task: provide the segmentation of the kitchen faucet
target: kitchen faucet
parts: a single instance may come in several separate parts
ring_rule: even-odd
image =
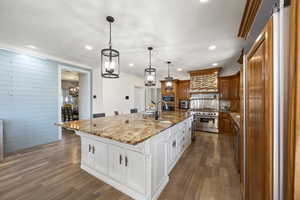
[[[158,120],[159,116],[159,105],[160,103],[164,103],[167,111],[168,109],[168,105],[165,101],[161,100],[159,101],[156,103],[155,104],[152,100],[152,104],[153,102],[156,106],[155,116],[155,120]]]

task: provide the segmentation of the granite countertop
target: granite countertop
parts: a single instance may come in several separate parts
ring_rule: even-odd
[[[70,129],[79,131],[97,136],[106,138],[110,139],[124,143],[135,145],[142,142],[151,137],[180,122],[186,119],[191,116],[189,112],[179,111],[175,111],[171,112],[162,112],[159,120],[155,120],[154,117],[146,116],[140,113],[122,115],[99,118],[95,118],[88,120],[84,120],[74,121],[63,123],[58,123],[55,125]]]
[[[234,121],[238,126],[240,129],[240,113],[231,112],[229,113],[232,118]]]

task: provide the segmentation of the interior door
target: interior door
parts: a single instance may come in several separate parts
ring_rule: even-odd
[[[247,56],[247,120],[246,151],[247,159],[246,169],[247,173],[246,180],[246,200],[272,200],[272,133],[273,135],[272,126],[272,104],[273,106],[272,97],[272,19],[271,19],[262,34],[260,39],[255,44],[255,45]]]
[[[128,150],[126,154],[124,162],[126,177],[126,185],[127,185],[136,191],[142,194],[145,194],[146,188],[146,159],[144,155],[140,153]]]
[[[107,144],[97,141],[95,141],[94,144],[92,151],[93,151],[95,163],[94,166],[95,170],[96,170],[101,173],[106,174],[107,174],[108,166],[108,148]]]
[[[109,169],[108,167],[109,176],[119,182],[122,183],[124,182],[124,162],[125,158],[124,151],[122,148],[112,145],[109,145],[108,150],[109,151],[108,155]]]

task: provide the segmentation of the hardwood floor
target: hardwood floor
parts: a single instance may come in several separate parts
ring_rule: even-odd
[[[234,164],[233,152],[229,136],[210,134],[206,134],[205,133],[197,136],[196,140],[184,154],[171,173],[169,183],[158,200],[241,200],[240,183],[238,174]]]
[[[80,142],[79,137],[69,134],[65,134],[62,141],[44,145],[13,154],[6,157],[5,162],[0,164],[0,200],[7,200],[90,200],[129,200],[132,199],[108,185],[97,179],[80,169],[79,165],[80,161]],[[239,178],[234,165],[231,147],[228,138],[229,137],[210,134],[201,134],[192,145],[188,148],[171,173],[170,177],[170,181],[158,200],[229,200],[241,200]]]

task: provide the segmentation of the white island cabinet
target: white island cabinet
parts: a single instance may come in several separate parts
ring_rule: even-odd
[[[185,150],[191,144],[191,128],[192,116],[159,133],[151,137],[140,143],[133,145],[123,143],[79,131],[75,131],[81,138],[81,168],[91,174],[124,193],[137,200],[153,200],[157,199],[169,180],[169,174]]]

